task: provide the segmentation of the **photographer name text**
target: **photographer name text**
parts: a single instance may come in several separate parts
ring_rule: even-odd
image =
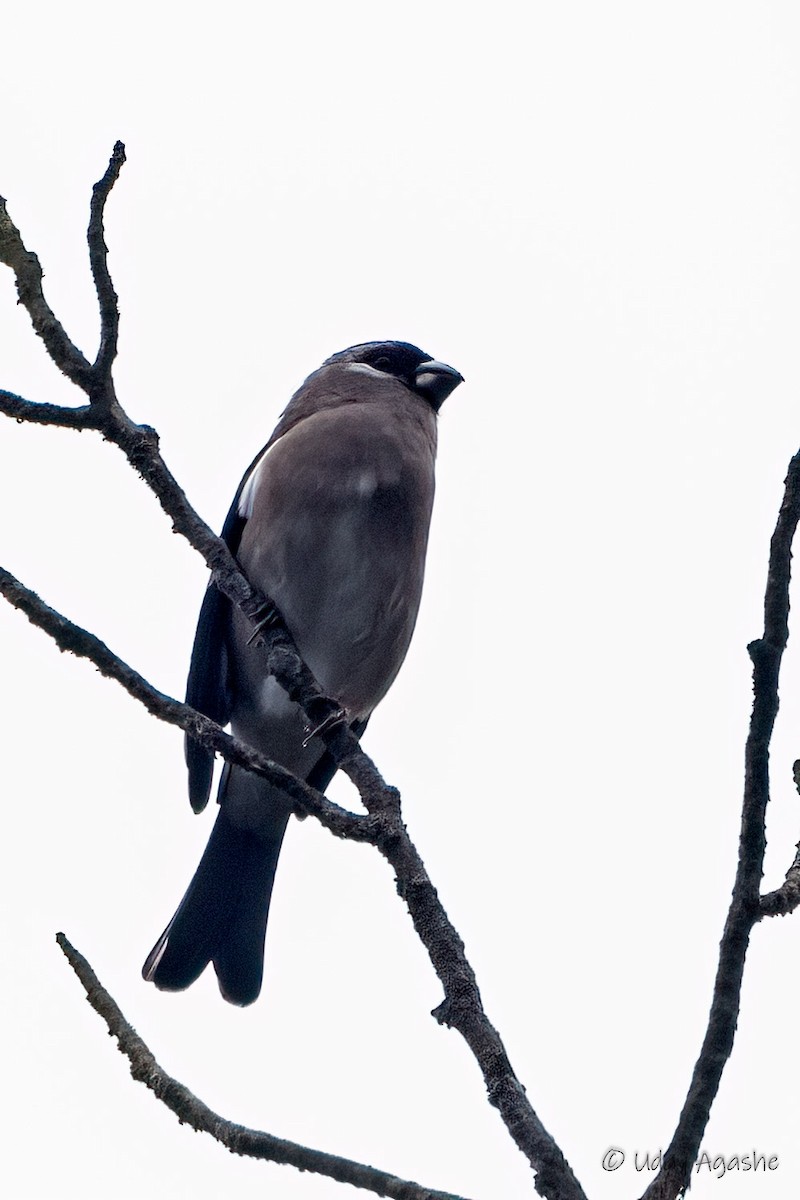
[[[721,1178],[731,1172],[770,1172],[778,1169],[779,1159],[777,1154],[763,1154],[754,1150],[743,1154],[711,1154],[702,1150],[694,1165],[694,1174],[706,1173]],[[618,1171],[627,1161],[638,1172],[657,1172],[662,1166],[662,1151],[652,1152],[635,1151],[631,1154],[618,1147],[610,1147],[602,1157],[602,1168],[608,1172]]]

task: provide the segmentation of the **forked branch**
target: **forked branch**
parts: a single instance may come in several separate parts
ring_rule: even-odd
[[[0,570],[0,592],[66,649],[88,658],[160,718],[179,726],[229,760],[270,778],[290,796],[298,810],[313,813],[333,834],[372,843],[393,867],[398,886],[446,994],[434,1016],[460,1031],[479,1063],[491,1102],[498,1108],[511,1135],[536,1172],[535,1188],[550,1200],[587,1200],[563,1155],[538,1118],[513,1071],[500,1038],[484,1012],[474,972],[402,821],[398,793],[386,784],[338,714],[336,702],[324,696],[297,652],[272,603],[250,586],[227,547],[196,514],[160,456],[156,431],[133,423],[116,400],[112,378],[119,323],[117,299],[108,268],[103,223],[104,206],[124,161],[124,149],[118,142],[104,177],[94,188],[88,240],[101,317],[100,347],[92,365],[73,344],[44,299],[39,259],[27,249],[0,199],[0,260],[14,269],[19,297],[55,364],[86,394],[89,403],[77,408],[39,404],[0,390],[0,411],[17,420],[95,430],[120,447],[157,497],[174,526],[204,557],[218,586],[257,628],[267,667],[305,711],[336,760],[358,787],[368,816],[349,813],[229,735],[199,713],[162,694],[118,658],[102,642],[52,610],[10,574]],[[708,1026],[685,1103],[661,1170],[644,1193],[643,1200],[674,1200],[684,1194],[735,1035],[746,955],[753,926],[767,916],[787,914],[800,905],[800,851],[778,890],[760,896],[769,792],[769,749],[778,707],[779,672],[788,637],[791,548],[800,515],[800,452],[790,463],[782,505],[770,550],[763,636],[748,647],[753,664],[754,700],[745,757],[745,777],[738,868],[722,940]],[[381,1178],[382,1194],[417,1200],[445,1197],[361,1166],[233,1126],[219,1118],[163,1073],[84,962],[60,934],[59,941],[86,987],[88,995],[131,1058],[133,1070],[182,1118],[213,1133],[226,1128],[231,1149],[301,1165],[292,1155],[300,1152]],[[305,1165],[338,1179],[335,1170]]]
[[[371,841],[392,866],[402,896],[446,994],[435,1016],[462,1034],[480,1066],[491,1103],[497,1107],[511,1135],[536,1172],[535,1188],[550,1200],[587,1200],[566,1160],[533,1109],[510,1064],[501,1039],[485,1013],[463,943],[450,922],[402,821],[397,790],[387,786],[344,722],[335,720],[340,707],[323,693],[303,661],[269,599],[250,586],[224,542],[197,515],[161,457],[154,429],[134,424],[115,398],[112,376],[118,329],[117,299],[108,269],[103,227],[104,206],[124,160],[124,148],[118,142],[106,173],[94,190],[88,238],[91,263],[101,310],[101,343],[95,362],[91,365],[73,345],[43,297],[39,260],[28,251],[0,201],[0,260],[15,270],[19,295],[56,365],[88,396],[89,404],[79,408],[39,405],[8,392],[0,392],[0,411],[19,420],[96,430],[120,448],[157,497],[174,526],[207,561],[215,583],[258,629],[266,666],[307,715],[339,765],[357,785],[369,816],[363,819],[344,812],[296,780],[281,782],[298,806],[313,812],[334,832]],[[58,640],[58,633],[72,642],[68,647],[96,662],[156,714],[190,731],[233,762],[233,755],[250,755],[249,766],[264,773],[278,769],[196,713],[160,694],[89,634],[67,622],[6,573],[3,594]],[[264,613],[275,614],[268,628],[264,628]]]

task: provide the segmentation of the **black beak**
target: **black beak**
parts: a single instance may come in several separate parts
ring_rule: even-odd
[[[425,398],[434,410],[438,411],[444,401],[459,384],[464,381],[462,376],[458,371],[446,364],[435,360],[431,360],[421,363],[414,372],[413,386],[416,391]]]

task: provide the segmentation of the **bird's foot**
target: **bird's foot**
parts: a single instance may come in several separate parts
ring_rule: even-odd
[[[257,609],[253,615],[254,625],[253,631],[247,642],[248,646],[252,645],[264,632],[272,626],[280,622],[281,618],[280,614],[276,608],[270,602],[265,602]]]
[[[306,736],[303,741],[303,748],[306,748],[314,737],[329,731],[347,719],[346,711],[342,708],[338,707],[327,716],[320,724],[313,728],[306,726]]]

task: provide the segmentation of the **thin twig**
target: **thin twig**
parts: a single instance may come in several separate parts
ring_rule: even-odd
[[[5,198],[0,197],[0,261],[14,270],[19,300],[30,316],[35,332],[41,337],[52,360],[70,380],[85,391],[91,385],[92,369],[86,358],[74,345],[48,305],[42,290],[43,272],[37,255],[26,250],[18,231],[8,215]]]
[[[104,215],[105,203],[125,161],[125,147],[119,140],[115,145],[108,167],[102,179],[94,186],[90,210],[90,220],[87,236],[91,267],[97,293],[101,323],[100,345],[93,367],[95,374],[104,380],[109,379],[112,365],[117,352],[119,321],[118,298],[107,265],[107,249],[104,230]]]
[[[87,405],[74,408],[55,404],[30,401],[12,392],[0,389],[0,413],[15,419],[20,423],[27,422],[52,425],[81,430],[90,427],[90,407]]]
[[[798,843],[794,860],[786,874],[784,882],[779,888],[761,897],[760,904],[760,917],[783,916],[790,914],[800,905],[800,843]]]
[[[257,1159],[293,1166],[302,1171],[310,1171],[393,1200],[465,1200],[461,1197],[428,1188],[361,1163],[314,1149],[233,1123],[213,1111],[160,1066],[147,1045],[125,1018],[118,1005],[100,982],[87,960],[71,944],[63,933],[57,933],[56,940],[85,990],[87,1001],[105,1022],[110,1034],[117,1039],[119,1050],[128,1058],[132,1077],[146,1086],[185,1124],[197,1131],[207,1133],[233,1153]]]

